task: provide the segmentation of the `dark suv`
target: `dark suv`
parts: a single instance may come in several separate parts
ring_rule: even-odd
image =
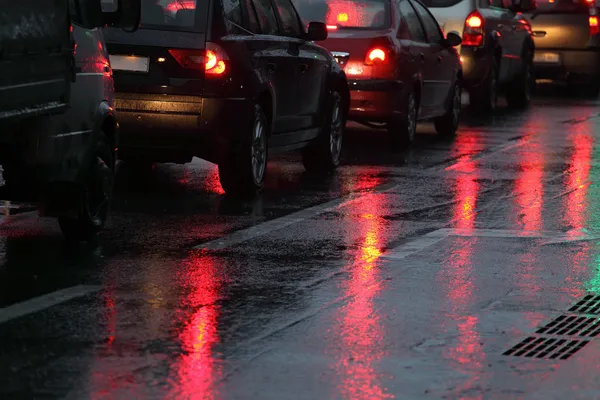
[[[581,86],[589,91],[592,95],[597,96],[600,91],[600,29],[598,7],[595,0],[538,0],[538,8],[535,12],[525,15],[529,20],[532,26],[535,41],[536,51],[534,61],[537,78],[566,81],[571,86]]]
[[[505,94],[509,106],[520,108],[528,105],[535,82],[533,70],[533,59],[535,47],[531,27],[522,13],[534,11],[536,7],[535,0],[423,0],[438,21],[443,31],[457,31],[462,37],[462,43],[459,50],[462,63],[465,88],[470,96],[470,103],[484,111],[490,112],[496,108],[498,95],[501,91]]]
[[[290,0],[147,0],[143,3],[141,27],[134,35],[125,35],[114,29],[107,29],[107,39],[116,82],[117,111],[120,117],[121,137],[120,156],[127,163],[142,163],[165,162],[186,163],[196,156],[218,164],[221,183],[226,193],[253,194],[263,187],[268,151],[302,149],[304,165],[309,170],[332,170],[338,165],[349,94],[345,75],[328,51],[312,42],[327,39],[327,30],[323,23],[312,23],[306,31]]]

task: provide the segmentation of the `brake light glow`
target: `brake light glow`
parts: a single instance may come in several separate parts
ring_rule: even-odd
[[[467,17],[466,23],[468,27],[473,28],[478,28],[482,27],[483,23],[482,19],[477,15],[473,15],[468,18]]]
[[[378,61],[382,62],[386,60],[386,54],[384,50],[380,48],[376,48],[372,49],[367,53],[366,62],[367,65],[370,65]]]
[[[221,47],[213,43],[208,42],[206,51],[196,50],[188,50],[172,49],[168,51],[182,67],[189,69],[203,70],[207,76],[209,75],[216,76],[224,74],[227,68],[226,63],[228,59],[227,55]]]
[[[341,13],[337,15],[337,21],[340,22],[348,22],[349,18],[348,14],[346,13]]]
[[[337,30],[338,28],[338,26],[336,25],[328,25],[326,26],[328,30]]]
[[[472,13],[466,18],[465,23],[462,42],[462,46],[469,46],[478,47],[483,45],[484,33],[484,21],[480,13],[477,10]]]
[[[598,16],[589,16],[589,25],[590,35],[597,35],[600,31],[599,21]]]

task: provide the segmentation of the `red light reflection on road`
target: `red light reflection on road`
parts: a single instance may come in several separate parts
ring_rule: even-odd
[[[543,150],[537,141],[533,140],[524,145],[519,153],[519,160],[520,170],[516,180],[513,193],[515,197],[519,218],[516,222],[520,227],[527,231],[540,231],[543,227],[543,219],[542,215],[544,200],[544,184],[543,180],[544,176],[544,167],[545,163]],[[531,136],[531,133],[526,136]]]
[[[471,155],[475,149],[479,147],[479,134],[475,132],[475,135],[459,136],[455,143],[455,151],[461,154],[465,154],[458,163],[454,165],[452,170],[456,172],[455,191],[452,225],[455,228],[472,230],[475,224],[477,200],[480,190],[480,185],[478,181],[479,175],[479,170]]]
[[[587,191],[589,184],[589,179],[593,147],[593,137],[583,132],[590,129],[590,126],[577,126],[577,131],[569,136],[569,141],[573,148],[573,151],[570,158],[570,166],[565,176],[565,190],[567,194],[564,199],[563,205],[564,211],[563,223],[567,226],[577,230],[585,228],[588,218]]]
[[[438,274],[437,279],[445,290],[447,303],[451,306],[444,323],[446,329],[452,329],[449,325],[455,325],[458,335],[455,343],[444,352],[444,356],[455,363],[454,367],[466,376],[465,381],[455,390],[462,393],[476,388],[482,378],[483,364],[485,357],[481,344],[481,339],[477,327],[479,321],[478,317],[469,314],[473,301],[474,283],[472,259],[477,238],[466,238],[458,237],[447,256],[442,263],[442,268]],[[464,156],[449,170],[453,171],[454,185],[454,204],[451,223],[454,228],[466,230],[474,230],[477,213],[477,204],[481,189],[479,181],[480,171],[476,162],[472,159],[472,155],[479,146],[481,138],[476,131],[471,135],[458,137],[455,143],[455,152]],[[480,399],[482,395],[474,395],[462,399]]]
[[[221,308],[215,304],[219,297],[220,284],[214,259],[205,254],[199,252],[192,255],[179,278],[184,291],[184,297],[181,302],[180,308],[195,310],[181,320],[183,327],[178,336],[184,353],[176,364],[175,368],[176,372],[174,393],[176,398],[183,398],[192,400],[201,399],[215,399],[214,384],[221,375],[221,366],[213,348],[219,343],[218,328],[218,320]]]
[[[226,194],[220,183],[218,166],[215,165],[210,168],[210,170],[208,174],[204,181],[203,189],[210,193],[221,194]]]
[[[373,196],[370,202],[362,202],[358,221],[352,220],[361,236],[358,249],[347,267],[351,276],[344,286],[344,294],[350,298],[348,304],[340,309],[334,330],[340,337],[343,347],[340,354],[336,349],[336,356],[340,359],[334,367],[342,379],[339,388],[341,399],[385,399],[394,398],[382,385],[377,365],[385,355],[383,346],[384,332],[380,321],[381,317],[378,313],[373,300],[382,288],[380,273],[376,263],[381,254],[383,227],[384,222],[378,215],[382,208],[386,206],[384,196]]]

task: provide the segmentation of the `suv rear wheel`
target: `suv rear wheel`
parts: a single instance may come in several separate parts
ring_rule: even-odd
[[[533,89],[535,85],[534,71],[532,58],[528,57],[526,62],[523,66],[522,70],[511,85],[509,85],[506,95],[506,99],[509,107],[522,109],[527,107],[530,102]]]
[[[269,131],[267,120],[265,115],[260,105],[256,104],[254,108],[253,118],[246,131],[243,135],[241,147],[239,151],[228,156],[225,161],[219,164],[219,175],[221,184],[226,194],[238,196],[253,196],[263,189],[266,171],[268,151],[267,142]]]
[[[114,158],[107,137],[103,133],[96,146],[91,164],[85,174],[83,183],[78,191],[79,195],[77,210],[73,213],[67,214],[59,217],[58,222],[63,233],[68,240],[90,240],[103,228],[106,222],[113,188],[114,174]]]

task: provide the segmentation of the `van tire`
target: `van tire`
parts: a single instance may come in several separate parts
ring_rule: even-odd
[[[262,108],[259,104],[255,104],[253,110],[253,116],[246,130],[243,134],[241,146],[239,151],[229,154],[225,161],[219,164],[219,176],[221,185],[227,195],[239,197],[253,197],[263,189],[267,166],[269,126],[264,112]]]
[[[477,91],[474,91],[471,95],[470,103],[472,107],[488,115],[492,114],[497,110],[498,96],[498,67],[497,62],[493,60],[490,72],[483,88]]]
[[[533,89],[535,85],[534,70],[532,58],[528,57],[527,61],[513,83],[508,88],[506,95],[506,99],[509,107],[517,109],[524,109],[529,106]]]
[[[65,215],[59,216],[58,220],[61,230],[68,241],[89,241],[99,233],[105,225],[112,196],[115,166],[113,153],[107,137],[102,133],[97,143],[89,166],[83,177],[83,183],[77,188],[76,192],[79,196],[76,210]]]
[[[326,124],[323,128],[319,136],[310,145],[303,149],[302,154],[303,165],[307,171],[313,172],[329,172],[334,170],[339,166],[343,140],[344,127],[345,123],[342,98],[339,92],[335,90],[331,92],[331,103]]]

